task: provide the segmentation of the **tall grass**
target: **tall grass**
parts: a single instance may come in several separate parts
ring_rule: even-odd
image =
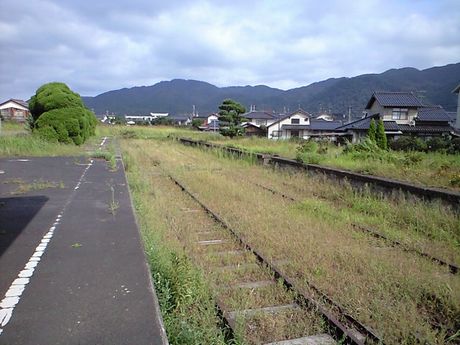
[[[458,260],[459,216],[438,204],[422,203],[403,197],[386,198],[382,196],[353,194],[351,189],[332,184],[329,180],[312,179],[306,176],[273,171],[243,162],[217,157],[210,152],[180,146],[170,143],[152,142],[146,150],[146,160],[155,161],[180,177],[192,191],[243,235],[254,247],[273,260],[287,260],[282,270],[302,286],[308,280],[330,295],[362,322],[376,329],[387,343],[412,344],[417,337],[430,343],[448,343],[447,338],[453,337],[460,324],[460,277],[449,274],[447,269],[411,253],[407,253],[355,230],[351,225],[352,221],[373,221],[384,230],[404,238],[412,245],[422,242],[425,249],[435,248],[454,260]],[[303,199],[302,203],[294,204],[246,182],[250,180],[265,183],[282,190],[288,190]],[[312,193],[319,193],[318,198]]]
[[[25,156],[58,156],[65,155],[63,156],[77,155],[82,153],[82,147],[71,145],[48,142],[36,136],[28,134],[23,135],[5,136],[0,136],[0,157]]]
[[[127,151],[123,151],[123,158],[141,232],[163,318],[169,341],[172,345],[181,344],[185,345],[192,344],[225,344],[225,338],[218,325],[219,321],[216,315],[213,302],[213,295],[201,272],[190,260],[185,254],[183,249],[169,228],[164,216],[164,203],[162,203],[162,193],[154,188],[145,172],[141,170],[143,158],[139,158],[139,152],[132,154]]]

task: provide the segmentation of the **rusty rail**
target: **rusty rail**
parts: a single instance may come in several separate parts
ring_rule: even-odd
[[[322,300],[328,304],[331,309],[335,310],[338,317],[324,307],[323,304],[314,299],[308,292],[297,287],[291,279],[283,274],[282,271],[260,253],[250,246],[246,240],[240,235],[224,220],[207,206],[193,193],[187,189],[185,185],[175,178],[170,174],[166,173],[169,178],[185,193],[191,197],[214,221],[230,232],[230,233],[240,245],[255,256],[260,264],[267,267],[273,274],[276,279],[281,280],[286,288],[292,291],[296,294],[298,304],[305,307],[318,311],[324,320],[328,325],[330,333],[336,340],[346,344],[362,345],[369,344],[384,344],[381,338],[372,330],[345,312],[344,308],[339,305],[313,285],[307,282],[308,287],[320,295]]]

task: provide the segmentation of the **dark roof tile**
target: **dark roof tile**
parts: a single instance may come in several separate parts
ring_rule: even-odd
[[[450,118],[446,111],[441,107],[427,107],[419,109],[417,117],[417,121],[425,122],[446,122],[450,121]]]
[[[374,101],[378,101],[381,106],[388,107],[422,107],[423,105],[417,97],[413,93],[409,92],[374,92],[365,109],[370,109]]]

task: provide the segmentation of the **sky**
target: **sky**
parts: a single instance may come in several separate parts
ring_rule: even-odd
[[[294,88],[333,77],[350,77],[366,73],[380,73],[392,68],[413,67],[421,69],[460,62],[460,0],[324,0],[320,1],[306,0],[265,1],[235,0],[210,1],[146,0],[0,0],[0,101],[12,98],[28,99],[41,84],[52,81],[64,81],[75,91],[85,96],[94,96],[103,92],[120,88],[155,84],[160,81],[179,78],[201,80],[220,86],[262,84],[282,89]]]

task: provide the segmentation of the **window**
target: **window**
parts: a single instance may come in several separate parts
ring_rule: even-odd
[[[291,119],[291,124],[299,124],[300,123],[300,119]]]
[[[407,120],[408,118],[408,109],[406,108],[393,108],[392,113],[392,119],[395,120]]]
[[[291,135],[292,139],[294,137],[300,137],[300,131],[298,130],[291,130]]]
[[[262,119],[256,119],[256,125],[266,125],[266,120]]]

